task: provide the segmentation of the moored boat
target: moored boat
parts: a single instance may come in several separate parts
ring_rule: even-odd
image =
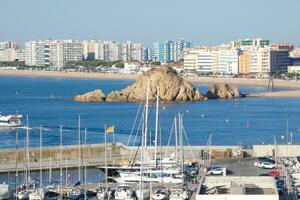
[[[17,127],[22,125],[21,118],[22,120],[22,115],[1,115],[0,113],[0,127]]]

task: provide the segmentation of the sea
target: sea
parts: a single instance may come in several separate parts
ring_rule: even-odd
[[[78,144],[78,125],[80,116],[80,123],[81,143],[94,144],[104,143],[104,128],[114,126],[115,134],[108,135],[107,142],[116,142],[131,145],[139,145],[141,141],[141,131],[143,104],[138,102],[134,103],[82,103],[71,101],[72,97],[95,89],[100,88],[107,94],[112,91],[121,89],[131,84],[132,80],[98,80],[88,79],[24,77],[2,76],[0,80],[0,111],[2,115],[14,114],[18,113],[23,115],[22,123],[26,126],[28,115],[30,148],[39,146],[40,129],[42,130],[43,146],[60,146],[60,126],[62,126],[63,145],[73,145]],[[249,146],[255,144],[272,144],[275,136],[278,144],[299,143],[300,139],[300,98],[242,98],[231,100],[209,100],[201,102],[161,102],[159,106],[159,138],[158,143],[162,145],[174,145],[174,121],[178,114],[182,114],[184,145],[206,145],[211,135],[211,145],[234,145]],[[16,135],[18,131],[18,147],[23,148],[26,130],[22,129],[0,129],[0,149],[15,148],[16,144]],[[150,103],[149,110],[148,135],[148,145],[154,144],[155,122],[155,105]],[[242,93],[266,92],[268,87],[252,86],[237,86]],[[194,83],[194,85],[204,94],[209,89],[210,85]],[[275,90],[286,90],[280,87]],[[86,129],[86,138],[83,137]]]

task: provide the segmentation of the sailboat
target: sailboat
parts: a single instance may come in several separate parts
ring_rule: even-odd
[[[43,185],[42,181],[43,183],[42,168],[42,128],[40,125],[40,156],[39,160],[40,174],[40,178],[39,183],[40,181],[39,188],[36,188],[28,194],[29,200],[40,200],[44,199],[44,192]]]
[[[156,117],[155,140],[155,147],[154,160],[145,159],[147,153],[148,155],[147,148],[148,117],[149,95],[149,81],[148,79],[146,100],[145,109],[145,115],[143,130],[142,134],[141,151],[141,157],[140,162],[137,162],[137,166],[133,169],[134,168],[127,168],[120,170],[116,170],[118,176],[113,179],[119,183],[140,182],[141,180],[144,182],[170,183],[182,183],[182,179],[178,177],[181,172],[179,169],[174,168],[174,167],[176,163],[176,159],[168,159],[162,160],[167,162],[163,162],[157,158],[157,152],[158,130],[158,116],[159,94],[159,88],[157,88],[156,109]],[[164,163],[173,168],[168,169]]]

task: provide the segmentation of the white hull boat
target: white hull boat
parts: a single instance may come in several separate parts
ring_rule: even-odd
[[[159,187],[159,188],[154,189],[152,196],[152,199],[157,200],[164,200],[169,198],[169,192],[167,188],[163,187]]]
[[[0,199],[2,200],[6,199],[10,199],[11,197],[11,192],[8,185],[6,184],[0,184]]]
[[[150,190],[147,188],[145,187],[141,189],[139,188],[138,187],[135,191],[137,199],[142,200],[150,199]]]
[[[126,185],[119,185],[116,190],[115,195],[115,199],[118,200],[135,200],[137,199],[134,191],[130,186]]]
[[[0,115],[0,128],[9,128],[18,127],[22,125],[21,118],[22,120],[22,115]]]

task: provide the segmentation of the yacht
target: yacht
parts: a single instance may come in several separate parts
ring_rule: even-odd
[[[0,113],[0,127],[17,127],[22,125],[21,118],[22,120],[22,115],[1,115]]]
[[[135,191],[128,185],[119,185],[116,190],[115,193],[115,199],[118,200],[135,200],[137,199],[135,193]]]
[[[183,183],[183,177],[179,174],[159,173],[154,173],[147,171],[149,172],[145,171],[147,172],[143,172],[142,177],[143,182],[163,183]],[[114,180],[118,183],[129,183],[140,182],[141,178],[141,174],[139,173],[132,173],[132,175],[125,176],[121,177],[122,176],[116,177],[114,177]]]

